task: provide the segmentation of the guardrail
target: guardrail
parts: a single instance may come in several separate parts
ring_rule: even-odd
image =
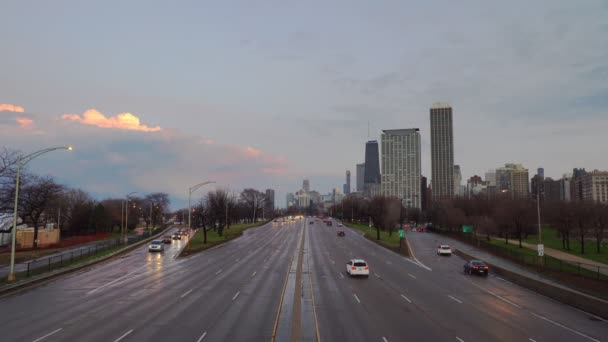
[[[547,271],[568,273],[583,278],[604,281],[608,281],[608,267],[570,261],[553,257],[546,254],[541,257],[520,252],[516,250],[504,248],[500,246],[494,245],[484,240],[476,238],[472,234],[457,232],[451,232],[435,228],[429,230],[437,233],[444,234],[461,241],[478,247],[497,256],[502,257],[521,264],[535,268],[537,272],[541,273]]]

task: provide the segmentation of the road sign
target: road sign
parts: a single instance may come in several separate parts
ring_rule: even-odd
[[[399,229],[398,231],[399,235],[399,238],[405,238],[405,231],[403,229]]]
[[[542,244],[538,244],[537,246],[538,256],[543,256],[544,254],[544,245]]]

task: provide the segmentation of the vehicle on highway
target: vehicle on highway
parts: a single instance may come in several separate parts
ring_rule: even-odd
[[[337,237],[338,236],[342,237],[345,236],[345,232],[343,231],[338,231],[337,233]]]
[[[442,255],[452,256],[452,251],[450,246],[448,245],[439,245],[437,249],[437,254],[441,256]]]
[[[485,262],[478,260],[472,260],[467,262],[464,266],[464,273],[469,275],[476,274],[481,274],[485,276],[487,276],[489,271],[489,267],[485,264]]]
[[[181,240],[181,235],[178,233],[174,233],[172,237],[173,240]]]
[[[314,224],[314,221],[310,221],[309,223],[310,225]]]
[[[368,277],[369,275],[369,267],[365,260],[361,259],[352,259],[347,262],[346,267],[347,273],[351,276],[361,276]]]
[[[148,251],[151,252],[160,252],[164,251],[164,248],[163,241],[159,240],[153,240],[148,247]]]
[[[332,221],[326,221],[327,226],[332,226],[333,225]]]
[[[171,235],[165,235],[162,240],[162,242],[166,244],[170,244],[172,241]]]
[[[339,227],[343,227],[343,224],[342,223],[338,223],[337,226]]]

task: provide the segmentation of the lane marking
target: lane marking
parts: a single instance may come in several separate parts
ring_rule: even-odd
[[[470,282],[471,284],[488,293],[498,298],[499,299],[504,301],[520,309],[521,309],[521,306],[506,299],[486,289],[481,286],[478,285],[471,281]]]
[[[413,264],[425,269],[429,271],[432,271],[432,269],[416,260],[417,261],[412,260],[408,258],[403,257],[402,256],[403,260],[405,260],[412,263]]]
[[[183,298],[193,291],[191,288],[190,290],[181,295],[180,299],[181,298]]]
[[[240,292],[241,291],[238,292],[234,295],[232,299],[233,301],[239,296]]]
[[[408,298],[402,294],[401,295],[402,299],[403,298],[410,303],[412,303],[412,301]]]
[[[89,295],[97,291],[107,287],[137,272],[141,269],[147,266],[148,265],[144,265],[141,267],[139,267],[133,271],[114,280],[106,284],[92,290],[86,293],[86,295]]]
[[[197,342],[201,342],[204,338],[206,336],[207,332],[204,332],[201,337],[197,340]]]
[[[457,302],[462,304],[463,302],[455,298],[450,295],[447,296]]]
[[[388,340],[384,337],[382,337],[382,338],[384,342],[388,342]]]
[[[219,275],[222,271],[222,269],[219,270],[214,274]]]
[[[379,277],[381,276],[376,273],[373,274],[378,278],[381,278]]]
[[[457,340],[461,342],[464,342],[464,340],[460,339],[462,338],[456,337]]]
[[[413,275],[408,273],[408,277],[409,276],[414,279],[415,279],[417,278]]]
[[[344,279],[344,275],[341,273],[339,273],[340,277],[343,279]]]
[[[254,271],[251,276],[252,277],[254,277],[256,275],[257,271]]]
[[[558,323],[547,318],[536,314],[532,312],[531,312],[533,315],[544,320],[562,328],[569,331],[579,335],[588,339],[596,342],[600,342],[599,340],[592,338],[582,333],[565,326]]]
[[[362,303],[361,302],[360,300],[356,294],[353,294],[355,298],[358,302],[358,303]]]
[[[528,339],[532,342],[538,342],[534,340],[535,339],[530,338]]]
[[[114,342],[118,342],[120,341],[134,331],[133,330],[132,328],[131,330],[130,330],[126,333],[114,341]]]
[[[43,339],[52,335],[62,330],[64,328],[60,328],[43,336],[33,341],[33,342],[37,342],[43,340]]]
[[[133,297],[136,296],[146,290],[147,289],[142,289],[138,291],[130,295]]]

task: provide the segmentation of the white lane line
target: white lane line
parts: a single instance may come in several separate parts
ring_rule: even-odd
[[[207,332],[204,332],[201,337],[197,340],[197,342],[201,342],[204,338],[206,336]]]
[[[376,273],[373,274],[378,278],[381,278],[379,277],[381,276]]]
[[[481,286],[478,285],[471,281],[471,284],[488,293],[498,298],[499,299],[504,301],[516,307],[521,309],[521,307],[517,304],[510,301],[486,289]]]
[[[414,279],[415,279],[417,278],[413,275],[408,273],[408,277],[409,276]]]
[[[382,338],[384,342],[388,342],[388,340],[384,337],[382,337]]]
[[[412,303],[412,301],[408,298],[402,294],[401,295],[402,299],[403,298],[410,303]]]
[[[588,339],[597,342],[601,342],[598,340],[593,338],[586,335],[582,333],[567,327],[558,323],[547,318],[531,312],[533,315],[544,320],[562,328],[569,331],[579,335]]]
[[[530,338],[528,339],[532,342],[536,342],[534,339]]]
[[[110,282],[106,284],[92,290],[86,293],[86,295],[89,295],[95,292],[111,285],[133,274],[138,271],[144,267],[145,267],[148,265],[144,265],[143,267],[140,267],[129,273]]]
[[[340,277],[343,279],[344,279],[344,275],[341,273],[339,273]]]
[[[240,292],[241,291],[238,292],[234,295],[232,299],[233,301],[239,296]]]
[[[461,342],[464,342],[464,340],[458,337],[456,337],[457,340]]]
[[[355,293],[354,296],[358,303],[362,303],[361,302],[357,295]]]
[[[133,330],[132,328],[131,330],[130,330],[126,333],[114,341],[114,342],[118,342],[120,341],[134,331]]]
[[[60,328],[56,330],[41,337],[33,341],[33,342],[37,342],[43,340],[43,339],[52,335],[62,330],[64,328]]]
[[[251,276],[252,277],[254,277],[256,275],[257,271],[254,271]]]
[[[457,302],[462,304],[463,302],[459,300],[454,297],[453,297],[450,295],[448,295],[448,297]]]
[[[268,257],[267,259],[266,257],[263,263],[266,263],[268,261]]]
[[[219,275],[222,271],[222,269],[219,270],[214,274]]]
[[[132,296],[136,296],[146,290],[147,289],[142,289],[138,291],[130,295]]]
[[[408,258],[402,257],[403,259],[416,265],[429,271],[432,271],[432,269],[425,265],[419,262],[417,259],[413,260]]]
[[[183,298],[189,294],[193,291],[191,288],[190,290],[181,295],[180,299],[181,298]]]

